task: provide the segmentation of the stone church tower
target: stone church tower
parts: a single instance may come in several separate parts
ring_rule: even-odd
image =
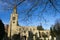
[[[21,40],[34,40],[38,38],[40,39],[40,37],[44,39],[41,40],[45,39],[43,37],[43,33],[47,35],[48,37],[46,38],[49,38],[50,34],[50,31],[48,30],[40,30],[40,31],[36,28],[38,27],[33,26],[35,27],[31,26],[32,27],[28,26],[24,27],[26,26],[18,26],[18,16],[16,7],[14,7],[13,13],[11,15],[10,21],[8,29],[8,36],[11,40],[13,38],[11,37],[15,34],[19,34],[20,38],[19,39],[21,38]]]
[[[18,15],[16,9],[16,7],[14,7],[13,13],[11,15],[9,27],[8,32],[8,37],[12,36],[13,34],[17,33],[16,29],[17,30],[18,19]]]

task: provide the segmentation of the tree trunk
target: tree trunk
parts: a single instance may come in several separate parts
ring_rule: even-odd
[[[60,40],[60,35],[57,35],[56,38],[56,40]]]

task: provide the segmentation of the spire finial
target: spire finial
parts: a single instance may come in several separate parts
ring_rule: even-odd
[[[14,6],[14,13],[17,13],[17,6]]]

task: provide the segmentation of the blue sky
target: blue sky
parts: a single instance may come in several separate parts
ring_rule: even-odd
[[[30,11],[30,14],[33,14],[33,16],[29,17],[30,19],[27,24],[25,20],[22,20],[26,15],[25,15],[26,11],[28,11],[29,8],[32,6],[32,3],[30,3],[28,1],[26,1],[20,5],[18,6],[18,8],[17,8],[17,13],[18,13],[18,23],[19,23],[19,25],[22,25],[22,26],[37,26],[40,25],[41,22],[44,29],[49,29],[51,27],[51,25],[53,25],[55,23],[55,20],[60,19],[60,13],[56,12],[56,15],[55,15],[55,12],[53,8],[49,8],[49,6],[46,7],[46,10],[43,12],[43,15],[41,17],[39,17],[35,15],[40,15],[40,11],[41,11],[41,9],[43,9],[44,8],[44,5],[41,6],[36,6],[35,8],[38,8],[36,10],[34,10],[34,7],[32,11]],[[10,9],[10,10],[5,10],[3,8],[6,8],[8,5],[7,3],[4,3],[0,1],[0,19],[2,19],[2,20],[4,24],[9,24],[9,21],[10,21],[10,16],[12,14],[13,10]],[[42,17],[44,17],[46,19],[46,23],[45,20]],[[58,7],[59,5],[57,7],[58,9],[60,8]],[[60,4],[59,1],[58,4]],[[27,4],[27,2],[29,3]],[[50,5],[49,3],[48,5]],[[2,7],[2,6],[4,6]],[[3,4],[2,3],[3,3]]]

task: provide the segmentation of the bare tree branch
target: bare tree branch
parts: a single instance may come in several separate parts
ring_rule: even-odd
[[[60,12],[56,7],[54,4],[53,0],[49,0],[49,1],[55,10],[60,13]],[[56,1],[57,0],[55,0],[55,1]]]
[[[41,18],[46,21],[45,17],[43,15],[44,11],[45,11],[47,6],[49,6],[49,2],[52,6],[50,6],[54,8],[52,9],[54,9],[58,12],[60,13],[60,11],[59,11],[54,3],[54,1],[55,1],[57,0],[52,1],[54,0],[30,0],[30,3],[32,3],[31,7],[28,8],[30,9],[23,11],[25,12],[26,11],[24,19],[23,17],[22,20],[26,20],[25,21],[30,19],[31,17],[32,19],[33,13],[32,12],[34,8],[34,11],[37,10],[37,6],[41,7],[39,6],[43,5],[44,5],[46,6],[42,7],[43,8],[37,16],[40,18]],[[0,0],[0,1],[5,2],[9,5],[4,9],[11,9],[9,8],[13,9],[15,5],[17,7],[18,6],[26,1],[27,1],[27,4],[29,0]],[[43,1],[45,2],[42,2]],[[40,3],[41,2],[43,3]],[[40,4],[41,5],[39,5],[39,4]],[[36,8],[36,9],[35,10],[35,8]]]

